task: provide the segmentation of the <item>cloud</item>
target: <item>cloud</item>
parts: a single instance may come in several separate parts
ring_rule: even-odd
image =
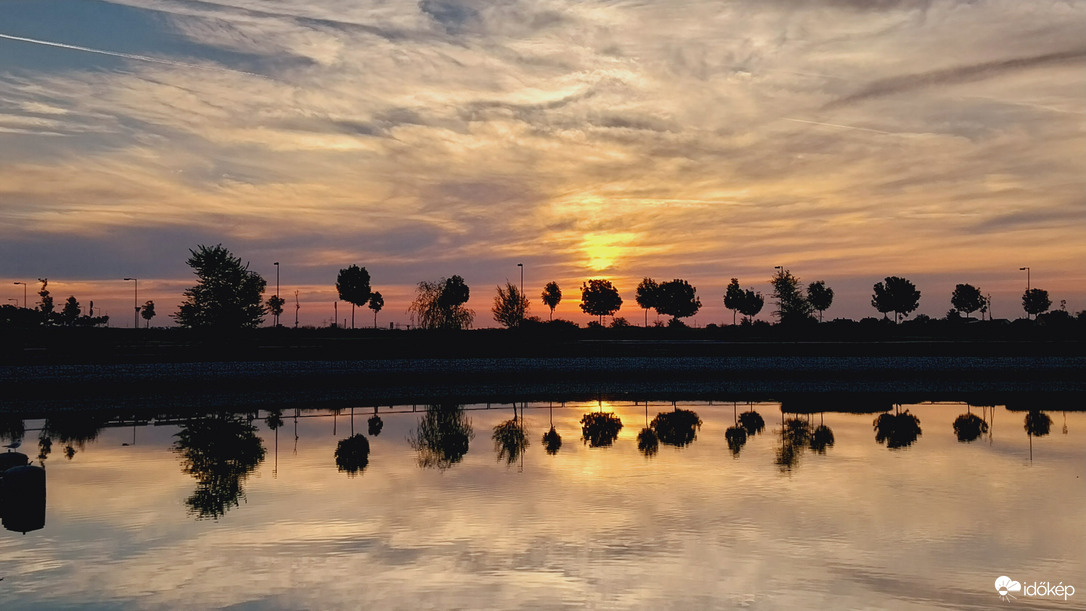
[[[920,73],[891,77],[874,82],[856,92],[833,101],[822,108],[826,110],[851,105],[870,99],[898,95],[929,87],[958,85],[996,77],[1009,72],[1056,65],[1065,65],[1086,60],[1086,47],[1025,57],[1020,57],[959,66]]]

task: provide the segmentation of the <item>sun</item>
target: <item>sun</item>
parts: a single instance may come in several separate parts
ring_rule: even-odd
[[[620,233],[594,233],[588,234],[582,239],[581,250],[584,256],[583,266],[594,272],[604,272],[614,267],[616,262],[624,258],[634,246],[637,234],[630,232]]]

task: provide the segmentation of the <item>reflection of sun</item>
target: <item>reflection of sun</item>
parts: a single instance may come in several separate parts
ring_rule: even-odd
[[[597,233],[587,234],[582,241],[581,248],[585,257],[584,266],[591,270],[598,272],[612,268],[617,260],[625,256],[629,251],[633,243],[638,238],[637,234],[629,232],[621,233]]]

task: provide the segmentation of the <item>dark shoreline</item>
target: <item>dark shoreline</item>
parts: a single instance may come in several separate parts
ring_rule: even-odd
[[[19,365],[0,366],[0,412],[34,412],[40,410],[110,408],[229,409],[311,406],[359,406],[451,402],[569,401],[602,398],[636,400],[779,400],[816,393],[853,397],[893,397],[894,403],[926,400],[1025,401],[1036,395],[1067,394],[1080,410],[1086,389],[1086,356],[961,357],[957,356],[792,356],[688,356],[435,358],[347,360],[183,362],[175,363]]]

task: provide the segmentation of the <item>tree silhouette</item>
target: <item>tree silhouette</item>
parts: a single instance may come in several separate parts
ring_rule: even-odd
[[[349,477],[353,477],[364,471],[368,463],[368,456],[370,452],[370,446],[367,438],[360,433],[338,441],[334,456],[338,470],[347,473]]]
[[[60,322],[65,326],[73,326],[80,316],[81,312],[79,301],[74,296],[70,296],[66,301],[60,313]]]
[[[781,471],[790,471],[798,462],[803,452],[811,442],[812,432],[808,422],[800,418],[791,418],[782,423],[781,436],[781,444],[776,453],[776,463]]]
[[[155,305],[152,300],[148,300],[141,308],[141,316],[146,322],[146,328],[149,328],[149,325],[152,318],[156,316]]]
[[[417,464],[423,468],[436,468],[443,471],[458,463],[468,451],[470,441],[475,436],[471,423],[466,417],[462,405],[452,404],[441,404],[428,407],[426,414],[421,417],[413,434],[408,440],[411,446],[417,453]]]
[[[661,283],[658,287],[655,308],[658,313],[672,317],[672,322],[677,322],[679,318],[683,318],[695,315],[700,309],[701,303],[696,294],[696,289],[683,279],[675,279],[671,281]]]
[[[1051,418],[1046,414],[1037,409],[1032,409],[1026,413],[1024,420],[1024,428],[1029,435],[1039,437],[1049,435],[1052,422]]]
[[[980,290],[976,287],[970,284],[956,284],[956,285],[951,297],[951,304],[959,311],[965,313],[967,317],[971,317],[972,313],[982,309],[985,304],[985,300]]]
[[[871,302],[872,306],[885,315],[889,312],[895,312],[895,322],[899,322],[901,318],[906,317],[918,307],[921,294],[912,282],[904,278],[895,276],[885,277],[883,282],[876,283],[873,287],[874,292]]]
[[[367,431],[369,435],[375,437],[379,435],[383,428],[383,421],[379,415],[375,414],[367,420]]]
[[[811,450],[819,454],[825,454],[827,448],[831,447],[835,444],[835,439],[832,430],[824,424],[821,424],[814,429],[809,440],[809,446]]]
[[[639,433],[637,437],[637,443],[638,451],[643,454],[646,458],[652,457],[658,453],[660,439],[654,430],[649,427],[644,427]]]
[[[659,284],[651,278],[645,276],[636,289],[636,303],[645,311],[645,325],[647,328],[647,313],[649,309],[656,309],[659,304]]]
[[[368,302],[368,307],[374,312],[374,328],[377,328],[377,314],[383,309],[384,303],[382,294],[378,291],[373,291]]]
[[[764,299],[761,294],[749,289],[743,292],[743,296],[740,305],[739,310],[744,316],[744,323],[750,323],[753,319],[762,309],[764,305]]]
[[[370,275],[366,268],[351,264],[348,268],[340,269],[337,277],[336,286],[340,299],[352,304],[351,329],[355,328],[355,307],[365,306],[369,301],[371,296]]]
[[[791,323],[803,321],[810,319],[813,310],[812,306],[800,292],[799,287],[800,283],[799,278],[791,274],[790,270],[782,269],[769,281],[773,287],[773,296],[778,302],[778,309],[774,314],[778,316],[780,323]]]
[[[507,282],[505,287],[498,286],[492,309],[494,320],[507,328],[519,327],[525,318],[530,301],[520,291],[518,287],[511,282]]]
[[[746,430],[740,426],[733,426],[725,430],[725,438],[730,451],[734,457],[738,457],[747,440],[748,436]]]
[[[546,453],[550,455],[555,455],[561,447],[562,443],[562,439],[556,430],[554,426],[551,426],[548,432],[543,435],[542,442],[544,445]]]
[[[726,308],[733,311],[733,325],[736,325],[736,313],[741,310],[744,304],[745,293],[740,287],[739,282],[737,278],[732,278],[726,289],[724,295],[724,304]]]
[[[1022,301],[1023,307],[1027,314],[1035,316],[1047,311],[1051,307],[1048,291],[1036,288],[1033,288],[1026,291],[1023,295]]]
[[[285,299],[284,299],[278,295],[274,295],[267,299],[266,305],[269,313],[273,316],[275,320],[278,320],[284,310]]]
[[[542,301],[550,310],[550,319],[553,319],[553,312],[562,299],[562,293],[558,284],[552,281],[545,285],[544,289],[541,295]]]
[[[752,410],[739,414],[738,419],[740,425],[744,429],[748,436],[752,436],[762,432],[765,427],[765,422],[763,418],[758,412]]]
[[[182,470],[196,479],[197,487],[193,494],[186,500],[186,504],[198,519],[218,519],[245,497],[243,481],[254,471],[264,458],[265,449],[252,424],[232,414],[217,414],[212,416],[193,419],[185,423],[180,431],[175,435],[174,450],[182,457]]]
[[[582,297],[580,305],[581,310],[588,314],[599,316],[600,325],[605,314],[611,316],[621,308],[622,300],[618,291],[609,280],[602,279],[592,279],[582,284]]]
[[[430,329],[463,329],[469,327],[474,319],[474,312],[463,305],[469,300],[470,292],[462,277],[455,275],[449,278],[443,278],[436,282],[421,281],[417,288],[415,300],[408,309],[416,315],[419,327]]]
[[[38,309],[41,313],[43,318],[43,324],[52,324],[54,311],[54,301],[47,287],[48,282],[48,278],[39,278],[38,281],[41,282],[42,286],[39,292],[39,302]]]
[[[819,322],[822,322],[823,312],[829,308],[832,304],[834,296],[834,290],[826,286],[825,282],[820,280],[809,284],[807,288],[807,300],[813,309],[819,312]]]
[[[180,326],[192,328],[234,329],[256,327],[262,322],[265,310],[262,304],[262,294],[267,283],[260,275],[252,271],[222,245],[210,247],[202,245],[190,251],[191,257],[186,261],[198,278],[197,284],[184,292],[185,300],[173,316]]]

